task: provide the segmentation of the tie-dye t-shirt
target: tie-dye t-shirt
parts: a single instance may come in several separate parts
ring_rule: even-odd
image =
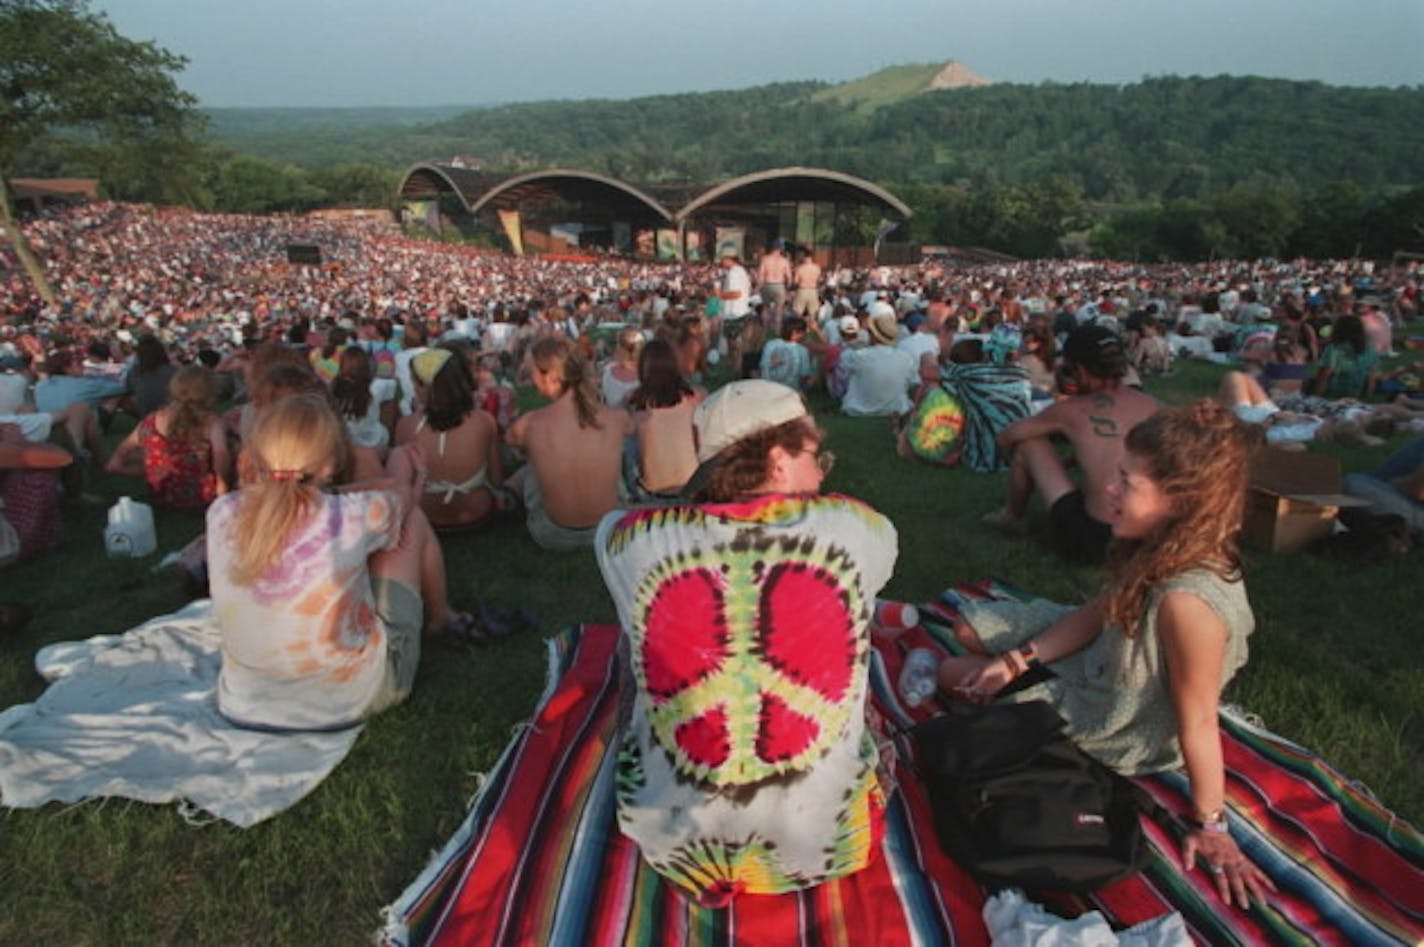
[[[287,729],[325,729],[358,722],[379,693],[386,674],[388,635],[376,611],[367,566],[368,555],[398,543],[402,521],[398,495],[380,491],[320,495],[320,504],[306,521],[292,528],[279,558],[250,587],[233,584],[229,572],[234,557],[235,517],[244,495],[241,491],[218,498],[206,513],[211,596],[222,635],[222,664],[218,686],[219,710],[238,723]]]
[[[876,594],[889,579],[897,553],[896,534],[889,520],[858,500],[837,496],[769,495],[749,502],[612,513],[601,523],[595,549],[629,646],[631,707],[623,732],[617,783],[618,821],[651,866],[707,905],[722,905],[739,893],[778,893],[806,888],[860,870],[875,856],[885,796],[876,776],[877,752],[864,720],[869,656],[868,626]]]

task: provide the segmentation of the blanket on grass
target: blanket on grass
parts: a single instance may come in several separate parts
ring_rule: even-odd
[[[51,684],[35,703],[14,706],[0,713],[0,805],[29,809],[53,801],[70,803],[97,797],[117,796],[152,803],[181,802],[186,814],[197,809],[246,828],[290,807],[316,787],[349,752],[361,728],[321,733],[274,733],[237,728],[217,712],[216,687],[221,658],[219,632],[206,599],[121,634],[45,646],[36,655],[36,668]]]
[[[385,944],[650,944],[988,944],[983,890],[939,850],[925,794],[904,762],[911,747],[901,739],[900,785],[888,808],[882,857],[855,875],[792,896],[741,896],[727,909],[706,909],[691,902],[641,862],[637,848],[616,829],[613,786],[617,702],[616,627],[586,625],[550,640],[550,679],[532,722],[507,748],[475,800],[466,821],[386,914]],[[1222,721],[1234,834],[1244,849],[1282,889],[1270,904],[1242,911],[1223,905],[1203,872],[1182,873],[1170,829],[1144,821],[1152,855],[1143,873],[1086,897],[1035,894],[1063,914],[1100,910],[1115,927],[1133,926],[1177,910],[1194,938],[1208,944],[1415,944],[1424,938],[1424,839],[1308,751],[1233,716]],[[964,597],[1007,597],[1008,589],[986,583],[959,587],[923,611],[925,622],[893,645],[880,644],[871,666],[872,701],[884,716],[907,726],[924,715],[904,708],[892,688],[905,652],[920,645],[949,650],[949,626]],[[1184,778],[1174,774],[1140,780],[1145,788],[1171,813],[1189,809]]]

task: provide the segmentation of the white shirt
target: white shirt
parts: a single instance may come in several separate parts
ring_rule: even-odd
[[[739,264],[734,264],[724,272],[723,291],[729,293],[740,293],[736,298],[723,300],[723,315],[727,318],[741,318],[747,316],[750,312],[751,279],[747,270]]]
[[[411,368],[411,361],[418,354],[427,350],[425,346],[404,349],[395,355],[395,379],[399,387],[399,413],[403,416],[411,414],[414,408],[415,389]]]

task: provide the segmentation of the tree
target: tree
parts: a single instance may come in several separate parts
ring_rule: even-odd
[[[202,126],[194,97],[180,89],[171,75],[182,70],[187,60],[149,42],[134,41],[121,36],[102,13],[90,12],[86,0],[0,0],[0,221],[42,299],[55,301],[42,269],[14,218],[9,179],[29,148],[59,146],[102,163],[103,158],[115,165],[161,166],[181,173],[184,159],[196,153],[195,138]]]

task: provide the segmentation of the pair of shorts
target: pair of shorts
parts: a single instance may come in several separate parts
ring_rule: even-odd
[[[593,546],[598,525],[582,528],[569,528],[556,523],[550,519],[542,503],[542,495],[535,470],[529,469],[523,477],[523,495],[526,511],[526,526],[532,538],[542,548],[559,551],[576,549]],[[620,476],[619,487],[620,497],[626,493],[626,485]]]
[[[371,583],[376,611],[382,621],[387,638],[386,674],[379,690],[363,714],[364,719],[405,701],[412,691],[419,662],[424,621],[423,603],[419,592],[393,578],[372,576]]]
[[[793,312],[797,315],[810,320],[814,319],[820,309],[821,303],[818,291],[814,289],[803,289],[797,289],[793,303]]]
[[[1105,562],[1108,545],[1112,538],[1111,526],[1088,513],[1083,491],[1079,489],[1063,495],[1049,508],[1050,544],[1059,556],[1071,562],[1088,565],[1096,565]]]

